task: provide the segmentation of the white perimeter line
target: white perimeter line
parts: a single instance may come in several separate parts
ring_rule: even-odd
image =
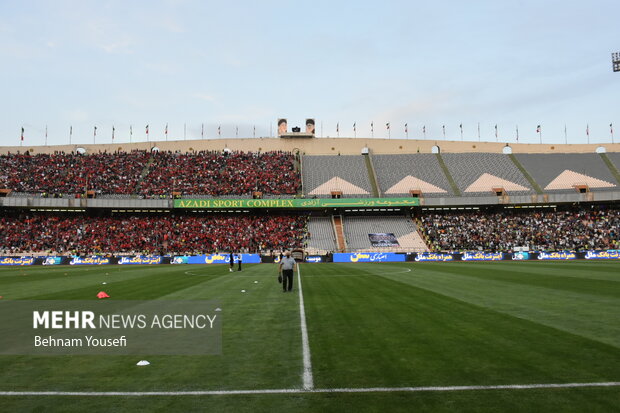
[[[303,390],[311,390],[314,386],[309,343],[306,320],[300,272],[300,263],[297,264],[298,276],[299,304],[300,314],[300,324],[302,340],[303,356]]]
[[[121,396],[193,396],[216,395],[243,395],[266,394],[293,394],[316,393],[381,393],[404,392],[441,392],[487,390],[516,390],[539,389],[596,387],[620,387],[620,382],[600,382],[598,383],[571,383],[549,384],[525,384],[507,385],[453,386],[411,387],[390,387],[356,388],[310,389],[273,389],[251,390],[222,390],[200,391],[163,391],[141,392],[75,392],[53,391],[0,391],[0,396]]]

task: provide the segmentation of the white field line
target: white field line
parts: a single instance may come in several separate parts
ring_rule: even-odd
[[[109,396],[125,396],[134,397],[157,396],[196,396],[231,395],[278,394],[330,393],[382,393],[405,392],[442,392],[465,391],[508,390],[546,389],[567,388],[606,387],[620,387],[620,382],[595,382],[593,383],[556,383],[528,384],[497,385],[453,386],[405,387],[344,388],[316,389],[270,389],[248,390],[216,390],[194,391],[161,391],[139,392],[115,391],[102,392],[74,391],[0,391],[0,396],[90,396],[94,397]]]
[[[300,264],[297,264],[298,276],[299,303],[300,317],[300,324],[302,340],[303,360],[303,390],[311,390],[314,386],[309,342],[307,328],[303,295],[300,271]]]

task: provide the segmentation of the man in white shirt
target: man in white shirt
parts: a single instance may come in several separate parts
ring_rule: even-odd
[[[281,277],[282,275],[283,292],[292,291],[293,285],[293,274],[297,264],[294,258],[291,257],[290,251],[286,251],[284,256],[281,260],[279,266],[279,270]]]

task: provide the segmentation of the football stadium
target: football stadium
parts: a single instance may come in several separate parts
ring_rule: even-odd
[[[87,102],[84,110],[105,112],[95,121],[81,113],[54,137],[35,114],[16,127],[18,137],[0,141],[0,412],[158,411],[457,411],[486,412],[510,411],[607,412],[620,410],[620,143],[615,142],[612,122],[568,136],[566,124],[548,132],[538,119],[504,133],[494,121],[481,125],[457,123],[407,121],[431,110],[414,105],[398,124],[386,116],[342,123],[326,110],[309,116],[300,104],[281,111],[260,111],[261,122],[225,107],[222,121],[211,119],[191,123],[135,122],[118,109]],[[179,2],[155,6],[171,37],[192,30],[172,24],[179,7],[188,20],[193,9],[232,15],[233,9]],[[586,96],[584,117],[614,113]],[[106,53],[135,53],[130,40],[101,48]],[[15,124],[19,110],[8,105],[3,123]],[[18,20],[26,17],[16,4],[4,8]],[[61,4],[37,6],[54,16]],[[68,3],[84,12],[101,8]],[[14,32],[0,18],[0,32]],[[135,112],[162,110],[146,104]],[[101,22],[97,36],[112,28]],[[219,63],[235,73],[240,65]],[[558,96],[545,108],[562,106]],[[605,56],[605,75],[614,75]],[[506,101],[522,99],[507,91]],[[105,123],[109,115],[121,120]]]

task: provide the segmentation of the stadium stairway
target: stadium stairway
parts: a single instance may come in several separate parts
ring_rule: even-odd
[[[611,161],[607,155],[606,153],[600,153],[599,155],[610,171],[618,183],[619,185],[620,183],[620,173],[613,163]]]
[[[437,153],[436,155],[438,162],[446,177],[452,189],[455,196],[461,196],[461,194],[460,190],[457,185],[456,182],[449,171],[440,153]]]
[[[369,153],[366,155],[361,155],[365,157],[365,162],[367,169],[369,180],[371,184],[372,190],[372,196],[376,198],[381,197],[381,193],[375,171],[374,166],[372,162],[371,154]]]
[[[528,172],[514,155],[515,154],[509,154],[508,156],[515,165],[521,172],[528,181],[537,194],[543,194],[543,190],[542,189],[534,179]]]
[[[148,160],[141,173],[138,181],[135,188],[135,194],[139,193],[141,186],[142,183],[144,179],[148,174],[150,167],[154,161],[154,158],[152,152],[151,155]]]
[[[332,215],[332,222],[336,236],[338,250],[342,252],[346,251],[347,246],[346,241],[344,234],[343,223],[342,216],[338,215]]]

